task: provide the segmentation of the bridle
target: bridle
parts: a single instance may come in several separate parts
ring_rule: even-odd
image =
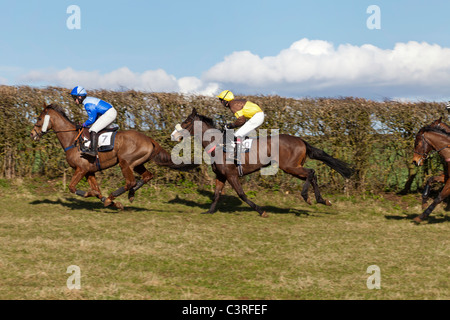
[[[415,150],[414,149],[414,154],[421,156],[419,163],[426,160],[429,156],[429,152],[425,152],[421,153]],[[425,139],[424,134],[424,133],[421,134],[422,142],[422,149],[425,150],[425,144],[429,145],[428,141]]]
[[[50,122],[50,115],[46,113],[44,117],[44,123],[41,125],[34,124],[36,125],[34,126],[38,128],[42,128],[41,131],[42,132],[37,132],[34,128],[34,130],[39,138],[41,138],[50,131],[48,131],[48,126]],[[75,128],[73,129],[63,130],[59,130],[57,131],[53,129],[49,129],[54,133],[56,134],[59,133],[76,131],[78,130]],[[81,128],[77,137],[75,140],[76,141],[81,134],[83,130]]]
[[[414,149],[414,153],[420,156],[421,156],[419,163],[428,159],[430,155],[429,152],[425,152],[421,153],[415,150]],[[424,133],[421,134],[422,140],[422,149],[425,150],[425,144],[432,146],[432,144],[425,138]],[[450,145],[447,145],[439,149],[433,150],[430,151],[433,152],[439,153],[443,150],[450,147]],[[447,162],[447,159],[446,160]]]

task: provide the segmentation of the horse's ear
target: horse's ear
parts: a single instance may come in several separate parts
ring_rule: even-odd
[[[46,105],[44,101],[43,103],[43,107],[46,108]]]
[[[197,111],[195,107],[194,107],[191,114],[194,115],[198,114],[197,113]]]
[[[442,122],[442,116],[441,116],[438,121],[441,122]]]

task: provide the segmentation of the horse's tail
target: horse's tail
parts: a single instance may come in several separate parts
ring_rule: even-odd
[[[157,165],[169,167],[169,168],[182,171],[186,171],[191,170],[199,166],[200,165],[194,164],[175,164],[172,159],[170,154],[157,143],[158,142],[153,141],[154,147],[151,157],[151,158]]]
[[[343,177],[348,178],[354,173],[354,169],[350,168],[348,164],[343,161],[334,158],[328,154],[324,151],[314,147],[309,144],[303,140],[306,146],[307,156],[311,159],[318,160],[323,162],[327,165],[335,170],[343,176]]]

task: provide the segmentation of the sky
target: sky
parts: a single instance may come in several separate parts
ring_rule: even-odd
[[[450,0],[340,0],[307,0],[241,0],[237,1],[195,0],[188,1],[168,0],[89,1],[81,0],[38,1],[26,0],[18,1],[0,0],[0,85],[60,86],[70,89],[80,84],[87,89],[136,90],[151,92],[173,92],[214,95],[223,90],[232,90],[235,94],[278,95],[286,97],[337,97],[350,96],[376,100],[415,100],[450,101]],[[74,4],[78,9],[70,10]]]

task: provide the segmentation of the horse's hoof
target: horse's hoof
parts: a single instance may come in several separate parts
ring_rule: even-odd
[[[101,196],[100,192],[96,191],[92,191],[92,196],[99,198]]]
[[[412,220],[418,224],[419,224],[424,221],[419,217],[416,217]]]
[[[134,196],[129,198],[129,202],[132,203],[134,200]]]
[[[268,218],[269,216],[266,212],[265,210],[260,216],[263,218]]]
[[[332,203],[328,200],[326,200],[325,203],[326,206],[332,206]]]
[[[114,204],[114,208],[115,207],[120,210],[124,210],[124,206],[119,202],[115,202]]]
[[[305,201],[308,205],[312,205],[312,203],[310,199],[311,198],[306,199]]]
[[[111,199],[107,198],[106,198],[104,202],[104,206],[106,207],[110,206],[113,202]]]

